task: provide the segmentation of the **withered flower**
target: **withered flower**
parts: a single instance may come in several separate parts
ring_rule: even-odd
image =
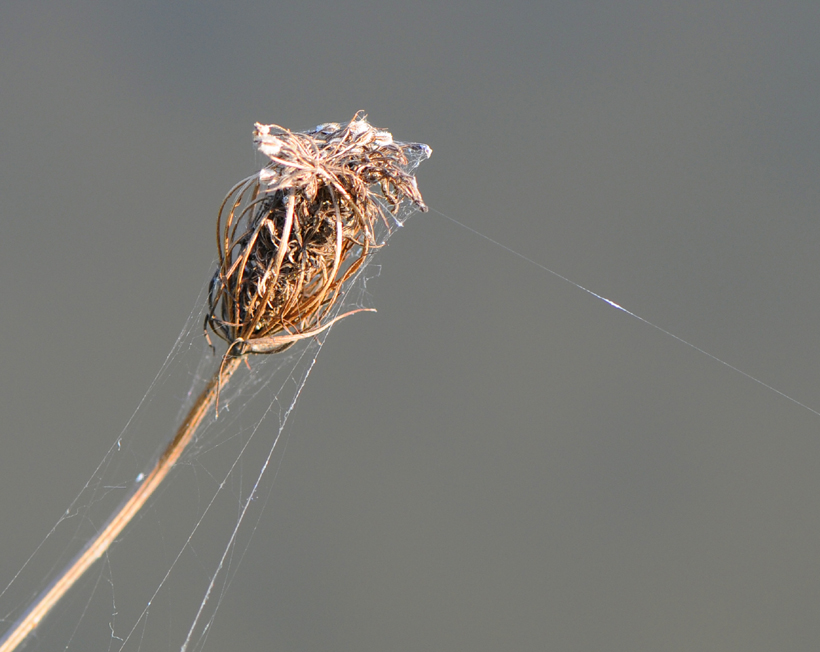
[[[379,246],[376,234],[380,219],[389,230],[391,212],[395,219],[405,201],[423,211],[427,210],[411,170],[432,151],[426,145],[395,142],[389,132],[372,127],[360,112],[347,125],[325,124],[305,132],[292,132],[274,125],[257,124],[254,139],[260,151],[270,158],[270,163],[258,173],[240,182],[229,192],[220,209],[217,230],[219,265],[211,284],[206,325],[229,345],[221,365],[202,391],[176,433],[149,472],[140,476],[130,495],[83,550],[0,639],[0,652],[11,652],[18,647],[81,576],[104,553],[151,496],[180,457],[207,414],[218,401],[220,387],[230,379],[248,353],[278,353],[300,339],[312,337],[357,309],[334,317],[333,309],[347,281],[362,267],[372,249]]]
[[[387,212],[397,214],[403,201],[408,201],[423,211],[427,211],[410,166],[431,153],[426,145],[395,142],[389,132],[372,127],[360,111],[348,124],[329,123],[305,132],[293,132],[274,125],[255,124],[254,140],[260,151],[270,158],[270,163],[257,174],[240,182],[229,192],[222,205],[217,226],[219,265],[211,284],[207,324],[215,334],[229,343],[228,355],[277,352],[306,337],[314,336],[351,312],[331,318],[332,309],[344,284],[362,265],[376,243],[375,230],[379,219],[389,228]]]

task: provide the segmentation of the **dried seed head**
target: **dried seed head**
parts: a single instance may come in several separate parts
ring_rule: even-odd
[[[361,268],[372,248],[376,247],[375,230],[380,220],[390,229],[386,211],[396,215],[405,201],[423,211],[427,210],[411,171],[419,161],[429,157],[431,150],[425,145],[396,142],[388,131],[372,127],[360,111],[347,125],[327,123],[305,132],[291,132],[275,125],[255,124],[254,141],[261,152],[270,158],[270,163],[258,173],[240,182],[230,191],[221,205],[217,227],[219,265],[211,285],[207,323],[213,332],[231,345],[231,354],[280,351],[298,339],[312,336],[331,324],[330,313],[346,280]]]

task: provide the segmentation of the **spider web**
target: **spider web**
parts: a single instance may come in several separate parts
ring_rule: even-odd
[[[221,396],[219,420],[207,423],[155,499],[119,542],[87,575],[30,641],[26,649],[155,649],[207,649],[209,633],[271,491],[289,434],[286,424],[323,345],[325,334],[277,356],[254,358],[251,369],[242,369]],[[2,594],[5,621],[10,624],[25,608],[33,593],[48,585],[43,576],[53,576],[117,505],[128,485],[165,444],[171,427],[178,423],[211,373],[220,354],[213,355],[201,338],[202,294],[161,371],[131,421],[101,462],[100,467],[29,563]],[[612,301],[526,258],[528,262],[556,275],[620,311],[662,332],[815,414],[815,410]],[[372,306],[368,283],[379,271],[371,263],[349,288],[339,310]]]
[[[268,501],[290,434],[287,424],[332,327],[313,338],[303,340],[280,354],[250,356],[220,392],[217,418],[212,410],[160,489],[102,557],[75,584],[19,649],[62,650],[199,650],[206,647],[211,628]],[[205,283],[174,346],[125,427],[108,449],[94,472],[62,516],[0,594],[0,621],[7,632],[25,615],[34,598],[47,590],[149,471],[209,379],[219,369],[226,346],[218,341],[213,349],[203,335],[209,277]],[[331,316],[374,305],[367,283],[380,273],[371,256],[342,291]],[[416,209],[406,204],[385,223],[377,225],[376,240],[383,245]],[[407,150],[411,170],[429,155],[428,150]]]
[[[271,492],[290,432],[287,425],[328,333],[324,333],[277,356],[251,358],[251,369],[242,368],[221,394],[219,419],[206,422],[162,489],[109,552],[88,573],[31,637],[25,649],[207,649],[212,627],[260,519]],[[31,600],[99,528],[141,474],[146,471],[219,363],[222,351],[211,352],[201,335],[206,293],[201,293],[178,340],[128,425],[117,438],[81,492],[14,580],[0,595],[1,616],[8,627],[24,612]],[[566,278],[492,239],[497,245],[676,340],[817,415],[817,411],[605,297]],[[337,311],[373,306],[367,284],[379,271],[370,263],[349,287]],[[401,224],[406,214],[384,229],[384,241]],[[473,229],[441,213],[464,228]]]

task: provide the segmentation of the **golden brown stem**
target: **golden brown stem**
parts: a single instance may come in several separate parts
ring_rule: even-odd
[[[110,546],[158,487],[182,454],[204,418],[214,403],[220,386],[226,383],[237,369],[243,357],[232,357],[217,371],[199,396],[175,435],[151,470],[136,490],[110,518],[108,522],[61,574],[54,583],[39,596],[24,615],[0,641],[0,652],[11,652],[17,648],[93,563],[107,551]]]

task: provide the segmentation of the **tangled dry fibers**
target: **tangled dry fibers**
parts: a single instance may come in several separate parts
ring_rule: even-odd
[[[299,339],[313,336],[354,311],[331,318],[331,312],[345,282],[360,269],[377,243],[374,230],[379,220],[389,227],[387,211],[396,215],[405,200],[424,212],[426,208],[409,164],[428,157],[431,150],[423,144],[395,142],[389,132],[372,127],[360,111],[348,124],[328,123],[305,132],[293,132],[274,125],[255,124],[254,140],[260,151],[270,158],[270,164],[231,189],[220,208],[217,229],[219,265],[211,284],[206,325],[230,345],[226,355],[279,352]]]

